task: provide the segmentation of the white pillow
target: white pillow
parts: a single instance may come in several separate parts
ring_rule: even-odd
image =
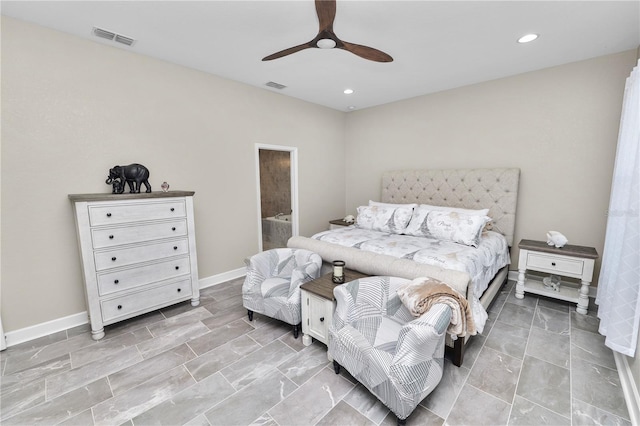
[[[421,204],[420,207],[424,207],[430,210],[437,211],[450,211],[469,215],[482,216],[488,216],[489,209],[476,209],[478,210],[453,207],[443,206],[437,206],[433,205]]]
[[[400,204],[386,203],[370,200],[369,201],[369,206],[374,206],[395,207],[406,207],[415,208],[419,205],[414,203],[410,204]]]
[[[400,234],[404,231],[411,218],[413,210],[412,208],[404,207],[372,206],[360,206],[357,210],[356,226],[360,228],[374,230],[384,232]]]
[[[477,247],[484,227],[487,222],[491,219],[486,216],[470,215],[456,212],[438,211],[432,211],[428,213],[425,221],[428,232],[431,237],[442,240],[446,240],[474,247]]]

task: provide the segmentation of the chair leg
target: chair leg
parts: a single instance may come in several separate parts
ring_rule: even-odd
[[[248,310],[247,313],[248,313],[248,317],[249,321],[252,321],[253,320],[253,316],[254,312],[250,310]]]
[[[397,425],[400,426],[405,426],[406,424],[406,419],[407,418],[403,419],[398,418],[397,421]]]
[[[334,370],[335,374],[339,374],[340,372],[341,367],[338,362],[334,360],[333,363]]]
[[[300,324],[298,324],[293,326],[293,334],[295,339],[297,339],[299,335],[300,328]]]

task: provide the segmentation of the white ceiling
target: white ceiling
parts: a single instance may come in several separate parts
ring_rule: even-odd
[[[161,59],[342,111],[348,111],[350,106],[360,109],[471,84],[636,48],[640,45],[640,1],[408,1],[338,0],[334,31],[341,40],[374,47],[391,55],[395,60],[390,63],[371,62],[339,49],[308,49],[277,60],[262,62],[263,56],[312,40],[318,32],[318,21],[313,0],[205,1],[3,1],[1,14],[32,22],[101,43]],[[136,39],[132,47],[100,39],[91,34],[95,26]],[[529,44],[517,44],[517,37],[531,32],[540,34],[539,39]],[[287,86],[283,91],[264,86],[269,80]],[[356,91],[349,96],[343,93],[346,87]]]

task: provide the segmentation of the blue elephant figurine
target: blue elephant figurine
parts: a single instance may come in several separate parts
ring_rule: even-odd
[[[109,175],[105,183],[108,184],[113,185],[113,193],[120,193],[124,192],[124,181],[128,184],[130,189],[130,193],[140,193],[140,188],[143,183],[146,188],[146,192],[148,193],[152,192],[148,179],[150,174],[148,169],[144,166],[140,164],[135,163],[125,166],[121,166],[117,165],[109,170]],[[114,182],[118,180],[119,179],[121,185],[116,185]]]

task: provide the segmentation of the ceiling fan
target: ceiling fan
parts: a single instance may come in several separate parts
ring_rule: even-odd
[[[316,11],[319,19],[319,31],[315,38],[308,42],[272,54],[263,58],[262,61],[267,61],[280,58],[308,48],[321,48],[325,49],[334,48],[342,49],[350,52],[365,59],[378,62],[392,62],[393,58],[389,55],[379,50],[367,46],[350,43],[340,40],[335,34],[333,30],[333,25],[336,13],[336,0],[315,0]]]

